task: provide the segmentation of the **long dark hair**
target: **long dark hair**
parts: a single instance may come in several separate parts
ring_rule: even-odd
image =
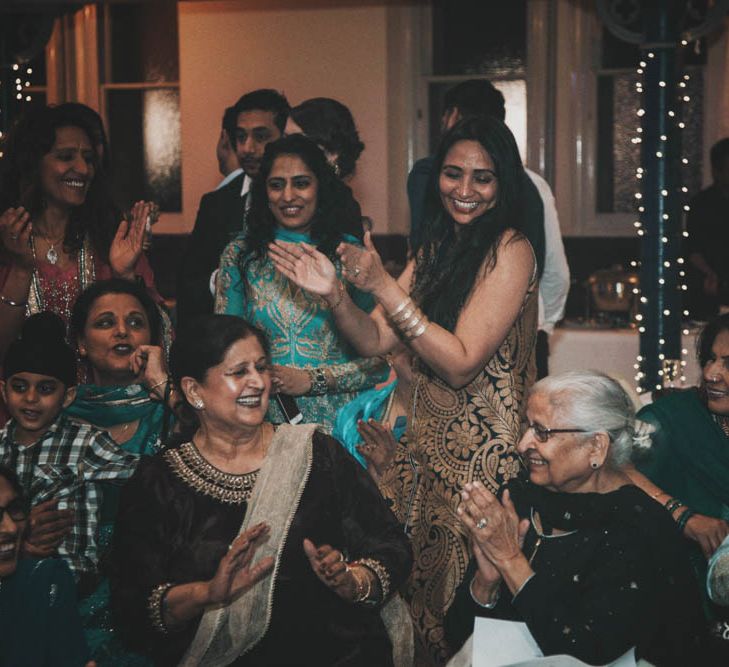
[[[268,361],[271,359],[270,346],[267,336],[261,329],[245,320],[231,315],[207,314],[198,317],[188,323],[179,330],[171,348],[169,368],[171,376],[176,386],[181,389],[181,378],[191,377],[203,384],[209,370],[221,363],[230,347],[238,341],[252,336],[256,338],[261,346]],[[178,444],[190,439],[199,426],[197,415],[182,394],[184,402],[182,406],[180,437],[175,437],[172,444]]]
[[[86,234],[90,239],[93,249],[102,260],[107,261],[109,249],[121,216],[121,210],[114,205],[109,190],[104,169],[99,168],[96,147],[98,131],[90,120],[88,113],[80,110],[77,105],[46,106],[31,110],[21,117],[11,131],[6,141],[0,189],[0,212],[12,207],[24,206],[34,219],[42,214],[46,206],[40,175],[40,167],[43,157],[50,152],[56,140],[57,130],[66,127],[80,128],[88,137],[94,152],[95,173],[88,190],[84,204],[71,210],[69,223],[66,229],[63,248],[70,253],[76,253],[82,247]]]
[[[246,252],[240,257],[240,271],[245,285],[248,265],[251,261],[260,259],[266,255],[268,244],[274,240],[277,223],[269,207],[266,183],[274,162],[279,156],[290,155],[300,158],[316,177],[318,186],[317,203],[310,234],[320,251],[335,261],[335,249],[343,238],[343,234],[356,227],[361,228],[361,220],[346,219],[353,216],[346,198],[347,187],[337,179],[322,150],[310,139],[300,134],[281,138],[266,145],[258,178],[254,181],[251,190],[252,203],[247,225]]]
[[[503,122],[493,117],[475,116],[462,119],[442,139],[435,157],[434,167],[426,196],[426,212],[421,246],[416,249],[416,268],[414,282],[413,295],[429,319],[452,331],[460,312],[482,270],[491,271],[496,263],[496,249],[505,231],[511,229],[521,232],[523,228],[522,193],[526,177],[513,135]],[[443,163],[449,150],[459,141],[474,141],[480,144],[493,160],[498,181],[498,193],[495,205],[466,226],[458,226],[444,208],[440,198],[439,179]]]

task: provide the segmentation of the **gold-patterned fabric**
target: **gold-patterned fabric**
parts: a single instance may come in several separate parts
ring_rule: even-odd
[[[535,347],[537,324],[537,284],[535,276],[529,286],[521,312],[501,346],[474,380],[464,388],[454,389],[422,367],[418,368],[413,384],[408,431],[397,447],[394,464],[383,474],[380,491],[393,501],[393,509],[411,537],[415,563],[403,594],[410,607],[419,640],[419,664],[444,664],[450,653],[445,643],[442,622],[469,561],[468,536],[456,514],[460,492],[467,483],[478,479],[494,492],[519,474],[522,466],[515,450],[521,434],[524,419],[525,395],[535,378]]]

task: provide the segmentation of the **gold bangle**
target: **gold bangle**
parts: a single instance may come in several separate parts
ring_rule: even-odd
[[[371,580],[366,567],[363,566],[358,563],[353,563],[350,567],[348,564],[348,570],[351,572],[356,584],[355,595],[353,602],[358,603],[366,602],[370,598],[372,585]]]
[[[364,567],[375,576],[376,576],[380,584],[382,596],[382,600],[385,600],[389,595],[391,587],[391,582],[389,574],[386,568],[377,560],[370,558],[358,559],[354,564]]]

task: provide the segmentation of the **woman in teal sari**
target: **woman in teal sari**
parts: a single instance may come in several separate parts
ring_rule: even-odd
[[[228,245],[221,259],[215,307],[217,313],[237,315],[264,329],[272,342],[273,390],[295,397],[305,423],[318,422],[327,432],[331,432],[337,411],[361,392],[387,379],[388,365],[380,358],[360,359],[336,329],[332,312],[321,300],[306,293],[277,271],[268,256],[268,245],[276,240],[313,245],[331,258],[341,276],[341,266],[334,251],[341,242],[356,243],[360,241],[341,231],[361,226],[361,221],[345,219],[351,209],[344,205],[342,187],[320,148],[303,135],[292,135],[267,145],[259,176],[252,188],[252,202],[246,230]],[[360,307],[368,311],[374,307],[372,297],[350,286],[346,290]],[[276,422],[285,421],[277,405],[271,405],[268,418]]]
[[[72,328],[77,338],[79,353],[87,363],[93,384],[79,385],[76,399],[65,412],[71,416],[107,430],[123,450],[136,454],[140,457],[153,455],[159,450],[171,425],[171,415],[177,396],[168,377],[165,354],[160,344],[162,325],[158,310],[143,288],[135,283],[118,279],[96,282],[81,294],[74,306],[72,317]],[[96,589],[83,597],[80,606],[87,642],[95,660],[101,664],[126,665],[148,665],[147,659],[130,654],[122,648],[114,636],[108,604],[109,597],[108,582],[103,571],[105,554],[110,546],[122,486],[103,482],[98,539],[101,572]]]
[[[644,460],[636,464],[641,473],[633,471],[629,473],[634,482],[666,508],[686,537],[694,541],[693,560],[702,592],[706,590],[707,561],[729,533],[729,409],[729,315],[722,315],[707,324],[697,341],[698,355],[702,370],[702,380],[699,387],[667,394],[641,410],[637,417],[656,426],[650,450]],[[717,639],[725,633],[729,639],[729,616],[710,602],[705,594],[705,607],[717,640],[717,655],[729,665],[729,641]]]

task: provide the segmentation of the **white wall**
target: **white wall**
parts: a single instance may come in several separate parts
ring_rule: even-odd
[[[387,9],[384,2],[354,3],[333,0],[229,2],[181,2],[179,6],[180,71],[183,166],[183,214],[181,222],[171,222],[159,232],[183,232],[191,230],[201,195],[215,187],[219,180],[215,151],[223,110],[244,93],[257,88],[271,87],[284,92],[292,106],[310,97],[324,96],[338,99],[351,109],[366,148],[360,159],[352,186],[365,214],[373,218],[377,232],[390,229],[387,218],[389,190],[387,138]]]

